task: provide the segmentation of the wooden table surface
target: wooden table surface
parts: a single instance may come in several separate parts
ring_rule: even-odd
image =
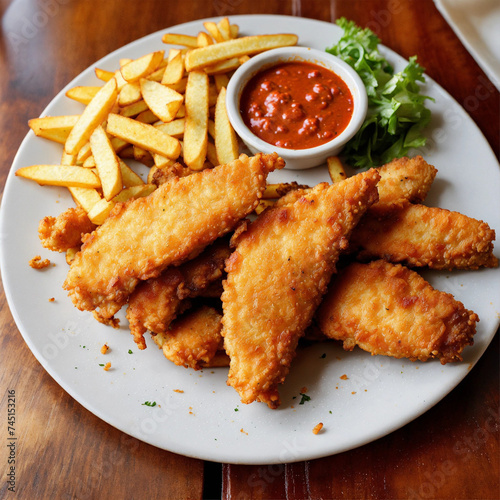
[[[97,418],[64,392],[34,358],[16,328],[2,290],[0,294],[0,370],[2,438],[0,498],[40,499],[151,498],[185,499],[216,498],[234,499],[387,498],[499,499],[499,352],[498,335],[474,369],[460,385],[430,411],[398,431],[358,449],[322,459],[285,465],[253,466],[209,463],[169,453],[127,436]],[[28,130],[27,119],[38,116],[63,86],[102,56],[140,37],[177,24],[205,17],[261,13],[299,16],[333,22],[342,15],[374,30],[385,44],[406,58],[415,54],[428,73],[468,111],[498,156],[500,151],[499,116],[499,94],[436,9],[432,0],[351,0],[311,1],[289,0],[135,1],[105,0],[0,0],[1,29],[0,38],[0,182],[2,188],[17,149]],[[8,390],[15,390],[17,422],[16,493],[8,492],[7,417]]]

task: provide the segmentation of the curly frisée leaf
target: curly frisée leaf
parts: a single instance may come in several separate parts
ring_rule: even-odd
[[[394,69],[377,48],[381,40],[369,29],[361,29],[352,21],[341,18],[336,23],[345,31],[337,44],[326,50],[332,54],[338,56],[356,70],[366,87],[368,98],[368,110],[366,118],[358,133],[348,142],[341,154],[352,167],[367,168],[384,164],[395,158],[406,155],[411,148],[417,148],[425,145],[426,139],[422,132],[429,122],[431,113],[425,106],[425,101],[432,98],[422,95],[419,83],[426,81],[423,75],[424,69],[416,61],[416,56],[411,57],[403,71],[394,74]]]

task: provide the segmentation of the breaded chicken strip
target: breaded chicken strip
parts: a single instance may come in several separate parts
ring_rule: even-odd
[[[40,239],[44,247],[52,251],[63,252],[71,248],[79,247],[82,243],[82,236],[93,231],[97,227],[90,220],[86,212],[83,208],[77,207],[75,208],[70,208],[56,217],[46,216],[40,221],[38,230]]]
[[[208,247],[197,257],[177,267],[169,267],[159,276],[140,283],[130,296],[126,316],[129,321],[130,329],[135,341],[140,349],[146,349],[146,343],[143,336],[147,330],[156,333],[165,333],[176,316],[189,307],[190,303],[185,299],[199,296],[205,291],[217,280],[221,283],[225,262],[230,254],[229,242],[225,239],[220,239]]]
[[[421,203],[425,198],[430,188],[437,173],[437,169],[433,166],[429,164],[420,156],[412,158],[406,157],[395,159],[378,169],[381,178],[377,186],[379,193],[379,201],[371,206],[369,210],[370,213],[380,213],[388,209],[404,207],[408,202],[413,203]]]
[[[177,365],[188,367],[197,370],[208,367],[225,366],[229,365],[229,360],[223,349],[223,339],[220,332],[222,327],[221,316],[213,307],[202,306],[177,319],[173,322],[169,331],[153,335],[154,342],[163,350],[165,357]]]
[[[437,169],[433,166],[429,164],[420,156],[412,158],[405,157],[394,160],[387,164],[382,166],[377,169],[381,177],[377,187],[379,194],[379,201],[370,206],[368,213],[380,215],[385,213],[390,210],[404,207],[409,203],[419,203],[424,200],[430,188],[437,173]],[[281,206],[295,201],[311,188],[299,186],[297,189],[291,190],[277,200],[276,205]]]
[[[99,310],[96,314],[102,319],[111,318],[127,300],[139,281],[156,277],[169,266],[176,265],[201,252],[206,246],[231,230],[240,220],[253,211],[264,191],[268,172],[284,167],[284,161],[275,154],[267,155],[259,154],[250,158],[244,155],[233,162],[164,183],[149,196],[132,200],[116,206],[105,222],[86,238],[81,250],[73,261],[64,284],[75,306],[81,310]]]
[[[486,223],[446,209],[415,204],[403,208],[383,216],[367,213],[352,234],[350,250],[357,251],[357,257],[361,260],[380,258],[396,263],[402,263],[412,267],[427,267],[435,269],[476,269],[482,267],[497,267],[498,259],[492,254],[495,232]]]
[[[316,317],[319,328],[327,337],[342,341],[346,350],[351,350],[357,345],[362,349],[371,353],[423,361],[436,357],[443,363],[462,360],[461,354],[465,346],[472,345],[478,316],[467,309],[450,294],[436,290],[418,274],[402,266],[379,260],[368,264],[352,263],[332,279],[329,290],[317,312]]]
[[[250,403],[256,400],[267,403],[270,408],[276,408],[279,404],[278,385],[284,381],[295,353],[298,341],[309,324],[332,275],[340,252],[347,246],[349,234],[367,208],[378,199],[376,185],[380,175],[373,169],[333,185],[319,184],[293,204],[267,209],[243,232],[236,236],[236,249],[226,263],[227,278],[223,283],[223,328],[224,346],[231,360],[228,384],[237,389],[243,403]]]

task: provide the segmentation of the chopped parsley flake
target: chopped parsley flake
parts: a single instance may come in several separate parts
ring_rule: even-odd
[[[133,352],[130,348],[128,351],[128,354],[133,354]]]
[[[306,402],[310,401],[311,400],[310,396],[304,393],[300,393],[301,397],[301,400],[299,404],[302,405]]]
[[[146,401],[146,402],[141,405],[143,405],[147,406],[152,407],[156,406],[157,403],[155,401],[151,402],[150,401]]]

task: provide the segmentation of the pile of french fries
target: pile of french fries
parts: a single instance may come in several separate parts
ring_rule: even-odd
[[[180,162],[193,172],[230,162],[239,156],[238,139],[229,121],[226,110],[226,87],[233,71],[255,54],[274,48],[297,44],[297,36],[292,34],[263,35],[239,37],[239,27],[225,18],[217,22],[204,22],[204,29],[197,36],[169,33],[163,34],[162,41],[166,44],[180,47],[156,51],[135,59],[121,59],[119,68],[113,71],[95,68],[95,75],[104,82],[102,86],[76,86],[67,91],[66,96],[85,105],[81,115],[49,116],[29,120],[29,126],[36,135],[62,144],[64,148],[60,165],[34,165],[20,168],[15,175],[36,181],[41,185],[67,186],[76,204],[85,210],[93,224],[101,225],[117,202],[148,195],[157,187],[152,181],[155,170],[169,168],[176,162]],[[131,158],[151,168],[146,182],[126,163]]]

